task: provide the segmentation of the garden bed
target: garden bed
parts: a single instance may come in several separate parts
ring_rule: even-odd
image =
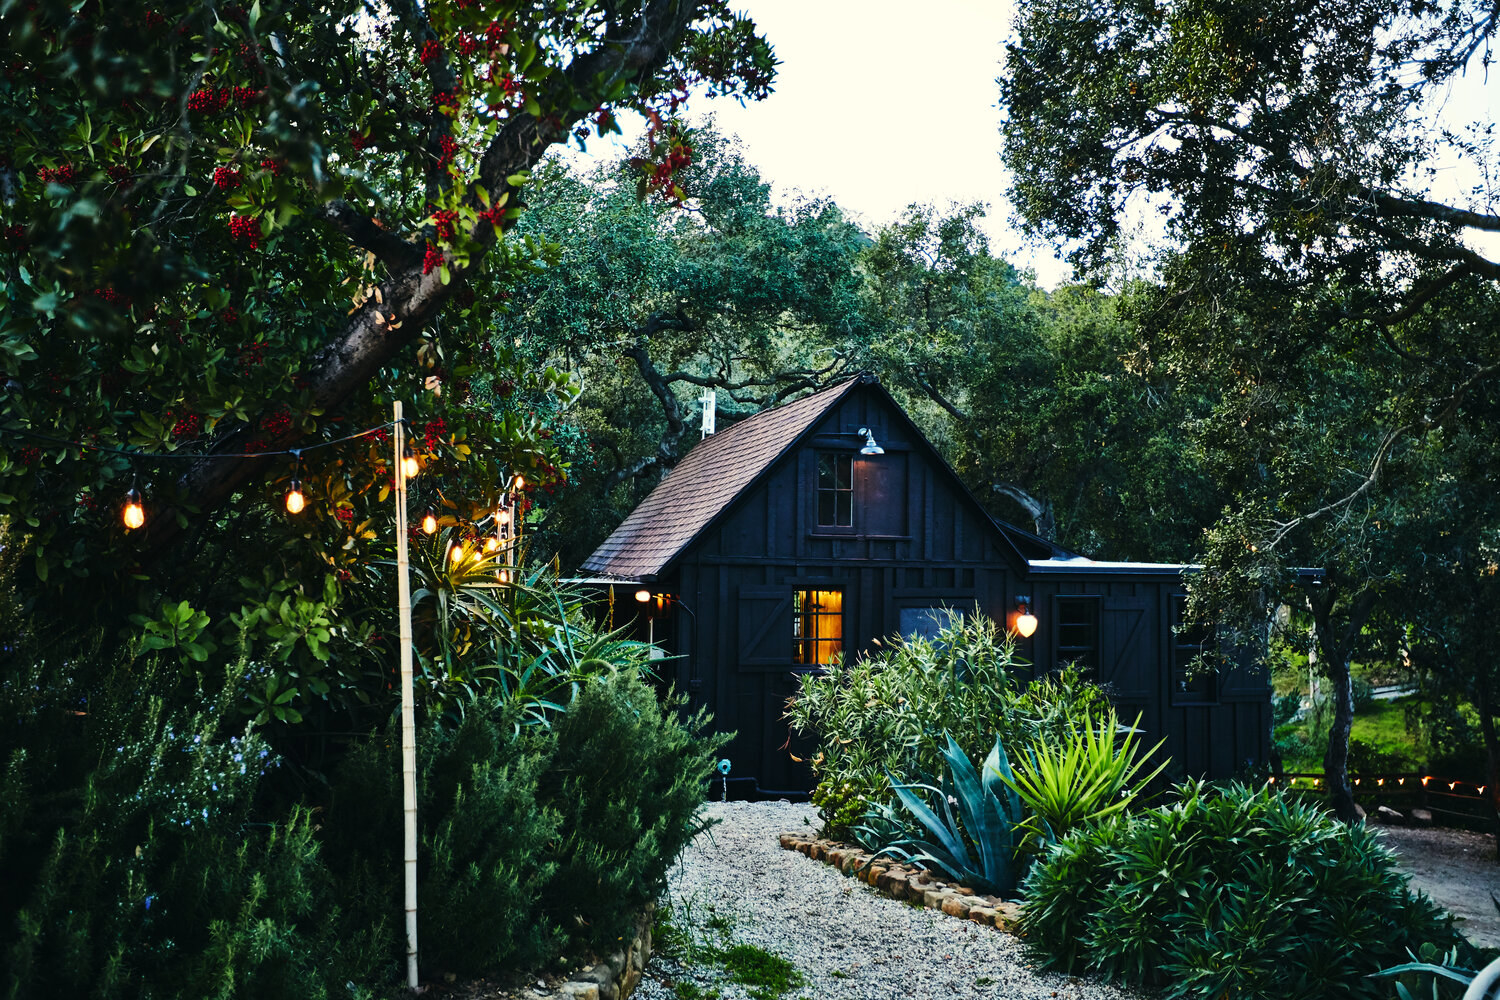
[[[799,852],[814,860],[824,862],[894,898],[940,911],[951,916],[1015,933],[1020,913],[1019,904],[982,894],[955,882],[943,881],[930,870],[897,862],[889,858],[875,858],[861,848],[836,841],[808,837],[797,833],[782,833],[778,839],[782,848]]]

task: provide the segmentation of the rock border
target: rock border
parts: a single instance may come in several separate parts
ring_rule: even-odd
[[[942,881],[930,870],[897,862],[889,858],[876,858],[859,847],[825,839],[807,837],[794,833],[782,833],[779,839],[782,849],[798,851],[813,860],[828,864],[894,898],[997,929],[1019,937],[1020,904],[981,894],[956,883]]]
[[[627,1000],[637,987],[653,952],[652,930],[656,905],[650,902],[636,919],[635,932],[629,943],[597,963],[571,974],[567,980],[547,989],[531,989],[531,995],[538,998],[551,997],[560,1000]]]

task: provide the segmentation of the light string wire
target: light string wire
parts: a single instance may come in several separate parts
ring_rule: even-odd
[[[369,436],[394,427],[396,422],[392,421],[337,438],[292,448],[251,452],[206,452],[196,453],[180,452],[154,453],[76,441],[56,437],[21,428],[12,429],[8,432],[61,446],[119,455],[135,460],[202,460],[237,459],[288,456],[298,457],[305,452]],[[410,429],[410,421],[403,419],[401,423]]]

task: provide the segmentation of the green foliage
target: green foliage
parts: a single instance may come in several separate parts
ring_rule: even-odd
[[[727,974],[731,981],[747,988],[746,992],[756,1000],[777,1000],[804,984],[805,978],[790,961],[759,946],[733,940],[734,920],[719,913],[713,903],[707,904],[707,917],[700,920],[693,897],[678,902],[664,901],[656,912],[653,933],[659,952],[687,966],[689,975],[704,979],[718,980],[721,974]],[[690,978],[665,983],[682,1000],[713,1000],[721,995],[713,986],[706,988]]]
[[[580,942],[602,951],[613,946],[631,917],[660,895],[669,869],[689,841],[706,826],[697,814],[719,749],[728,741],[728,736],[706,734],[703,714],[679,723],[675,714],[686,703],[680,699],[664,707],[654,690],[632,669],[593,675],[551,729],[553,745],[542,781],[541,802],[560,817],[560,833],[547,853],[558,865],[540,902],[540,911]]]
[[[1424,895],[1412,893],[1389,852],[1369,829],[1339,823],[1311,804],[1237,784],[1218,789],[1191,781],[1177,789],[1175,802],[1081,828],[1062,838],[1033,869],[1025,887],[1024,933],[1049,966],[1165,988],[1167,996],[1271,998],[1374,997],[1386,996],[1386,986],[1367,977],[1427,942],[1444,949],[1460,941],[1449,918]]]
[[[547,726],[522,726],[520,705],[480,697],[456,724],[432,723],[418,734],[419,889],[424,967],[475,976],[502,967],[533,967],[565,953],[610,952],[632,918],[659,895],[670,865],[702,825],[696,814],[719,739],[700,736],[701,719],[682,724],[633,669],[611,667],[580,679],[578,693]],[[332,778],[332,796],[324,821],[327,855],[354,921],[374,924],[402,908],[400,740],[378,734],[354,750]]]
[[[1140,731],[1132,726],[1122,726],[1113,705],[1092,706],[1068,722],[1067,732],[1059,739],[1055,734],[1033,740],[1018,757],[1013,772],[1002,770],[1001,779],[1017,794],[1030,813],[1022,823],[1029,848],[1043,842],[1049,843],[1079,827],[1125,811],[1143,789],[1165,769],[1170,760],[1163,758],[1150,773],[1139,774],[1165,743],[1164,739],[1144,752],[1139,741]]]
[[[983,758],[998,737],[1003,746],[1028,745],[1033,738],[1066,733],[1069,718],[1106,700],[1100,688],[1083,682],[1073,669],[1020,688],[1013,675],[1018,669],[1012,641],[987,617],[951,615],[934,640],[893,638],[872,656],[830,664],[822,674],[805,674],[786,715],[799,730],[814,737],[818,749],[811,762],[819,783],[813,792],[830,836],[854,836],[852,824],[871,804],[887,800],[887,773],[902,779],[938,772],[941,756],[940,735],[948,731],[970,761]]]
[[[903,783],[890,776],[891,789],[904,809],[918,822],[925,836],[905,836],[883,845],[878,852],[939,869],[972,889],[1012,898],[1023,870],[1016,856],[1016,831],[1024,815],[1006,754],[998,739],[978,771],[952,738],[944,733],[943,776],[937,783],[930,777],[923,783]],[[878,803],[874,810],[886,829],[895,823],[888,807]],[[941,813],[935,811],[914,789],[929,792]],[[879,835],[880,830],[866,826],[860,830],[867,841]],[[962,823],[954,815],[950,803],[957,804]],[[970,849],[971,843],[979,850],[977,860]]]
[[[0,688],[0,750],[6,806],[0,828],[0,898],[5,996],[24,998],[76,993],[105,997],[321,997],[343,994],[346,979],[364,980],[382,963],[378,927],[356,927],[341,935],[340,899],[324,863],[312,812],[302,806],[266,816],[258,809],[265,777],[278,763],[265,742],[252,733],[229,730],[228,684],[212,696],[183,689],[177,664],[156,654],[111,665],[96,664],[98,637],[78,644],[57,636],[43,653],[24,636],[5,650]]]
[[[1493,948],[1478,948],[1465,941],[1446,949],[1427,942],[1411,955],[1413,960],[1381,970],[1377,975],[1395,979],[1395,989],[1398,1000],[1414,1000],[1418,997],[1429,997],[1433,1000],[1458,1000],[1466,995],[1468,986],[1485,966],[1500,957],[1500,950]]]

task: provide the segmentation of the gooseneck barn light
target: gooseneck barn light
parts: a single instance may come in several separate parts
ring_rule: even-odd
[[[1034,634],[1038,626],[1038,619],[1030,610],[1030,596],[1022,595],[1016,598],[1017,608],[1014,620],[1014,628],[1017,634],[1024,638],[1029,638]]]
[[[872,429],[865,427],[861,427],[857,433],[865,436],[866,440],[865,444],[860,448],[860,454],[868,456],[884,454],[884,449],[877,444],[873,436]]]

